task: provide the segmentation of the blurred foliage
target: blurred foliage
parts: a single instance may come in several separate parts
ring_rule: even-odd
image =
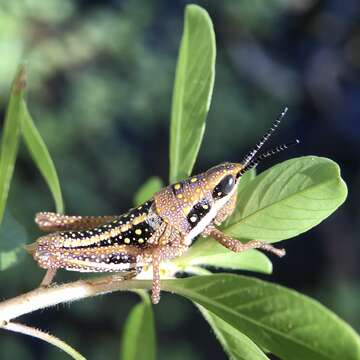
[[[29,100],[36,124],[56,162],[68,213],[94,214],[117,213],[131,207],[133,193],[150,176],[158,174],[167,179],[168,148],[167,139],[173,79],[185,1],[137,1],[14,0],[0,2],[0,106],[4,114],[10,84],[20,59],[24,56],[28,59],[30,74]],[[305,240],[317,240],[306,248],[301,241],[288,244],[288,255],[275,277],[282,283],[314,294],[360,330],[359,304],[353,300],[359,292],[359,225],[360,175],[359,166],[360,62],[359,2],[337,0],[320,2],[312,0],[210,1],[197,2],[208,10],[215,24],[218,42],[217,79],[207,129],[196,171],[225,160],[238,160],[263,131],[285,103],[290,107],[289,120],[277,138],[298,136],[304,140],[301,150],[295,149],[296,153],[328,156],[340,163],[352,196],[342,210],[324,225],[304,236]],[[38,325],[47,328],[77,348],[86,343],[94,359],[103,359],[105,348],[108,359],[118,357],[118,339],[113,336],[121,327],[135,299],[134,295],[116,295],[105,298],[85,301],[57,311],[43,313]],[[188,303],[179,298],[163,296],[162,304],[165,312],[155,309],[159,330],[159,343],[165,344],[158,359],[206,359],[209,353],[220,360],[224,356],[219,345],[208,343],[208,327]],[[25,225],[32,240],[40,234],[34,231],[33,216],[36,211],[48,209],[52,201],[43,181],[31,162],[22,147],[9,200],[9,209],[18,222]],[[35,346],[31,339],[15,340],[12,334],[1,334],[0,347],[13,358],[40,358],[63,359],[64,355],[46,345]],[[30,258],[26,258],[26,276],[15,268],[6,271],[8,281],[1,296],[11,296],[37,285],[40,280],[39,270]],[[59,281],[77,275],[60,273]],[[86,333],[77,333],[78,326],[89,329]],[[96,331],[99,327],[105,330],[101,334]],[[95,316],[101,307],[101,317]],[[165,345],[171,340],[172,347]]]

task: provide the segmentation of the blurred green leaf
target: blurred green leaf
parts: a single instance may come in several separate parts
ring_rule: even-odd
[[[329,159],[311,156],[292,159],[276,165],[259,175],[244,187],[239,194],[238,205],[225,230],[227,234],[239,238],[253,239],[274,242],[293,237],[306,231],[318,224],[330,215],[345,201],[347,194],[347,188],[345,182],[341,179],[339,166]]]
[[[19,144],[20,122],[23,115],[23,109],[21,105],[26,85],[26,72],[25,65],[21,65],[11,87],[11,91],[2,133],[0,159],[0,223],[2,222],[7,200],[8,194],[13,173]]]
[[[268,350],[281,358],[289,360],[336,360],[340,359],[359,360],[360,356],[360,338],[353,329],[329,310],[316,301],[301,294],[284,287],[249,277],[229,274],[215,274],[210,276],[197,276],[185,279],[167,280],[161,282],[163,290],[177,293],[201,305],[251,339],[259,346]]]
[[[22,226],[7,212],[5,212],[3,222],[0,228],[0,271],[5,270],[14,265],[22,259],[25,254],[24,247],[27,241],[27,234],[23,226]]]
[[[269,359],[258,347],[252,340],[232,326],[220,318],[199,305],[196,305],[213,330],[218,340],[227,354],[230,360],[265,360]]]
[[[49,187],[55,202],[57,213],[64,213],[64,207],[60,185],[57,173],[53,162],[46,146],[32,119],[27,107],[25,101],[22,101],[22,105],[24,109],[24,115],[22,118],[21,128],[23,137],[33,159]]]
[[[186,267],[191,266],[201,266],[199,265],[219,267],[226,269],[237,269],[253,271],[269,274],[272,272],[272,263],[266,255],[256,250],[251,250],[244,252],[236,253],[227,249],[216,241],[210,238],[201,238],[196,241],[184,255],[178,258],[175,258],[172,262],[186,271]]]
[[[143,300],[132,309],[127,319],[125,324],[121,347],[121,360],[156,360],[156,340],[154,318],[152,306],[149,297],[146,292],[139,291]]]
[[[190,175],[196,159],[205,129],[205,121],[210,105],[214,82],[216,49],[215,38],[212,22],[207,12],[197,5],[188,5],[186,8],[183,34],[178,58],[173,95],[171,118],[170,141],[170,182],[174,182]]]
[[[135,195],[134,200],[135,207],[145,202],[150,199],[153,195],[163,187],[163,183],[161,179],[158,177],[151,177],[142,185]]]

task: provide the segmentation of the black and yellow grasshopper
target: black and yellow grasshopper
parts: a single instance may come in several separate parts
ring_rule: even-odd
[[[133,277],[144,267],[151,265],[153,274],[152,297],[153,303],[158,303],[160,298],[160,274],[159,267],[161,262],[184,254],[197,236],[210,236],[227,248],[235,252],[240,252],[248,249],[259,248],[281,256],[285,255],[285,251],[256,240],[249,241],[245,244],[222,233],[217,227],[233,213],[236,204],[237,188],[242,176],[264,159],[289,147],[299,141],[278,146],[257,156],[258,152],[278,126],[286,113],[286,108],[255,147],[245,157],[240,163],[222,163],[200,174],[168,186],[157,192],[152,199],[122,215],[97,217],[68,216],[54,213],[42,212],[37,214],[35,220],[41,229],[53,233],[41,237],[27,248],[41,267],[47,269],[62,269],[84,272],[133,272]]]

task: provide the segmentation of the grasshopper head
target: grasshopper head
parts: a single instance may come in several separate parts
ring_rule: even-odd
[[[286,149],[291,146],[299,143],[299,140],[277,146],[263,153],[258,154],[259,151],[279,125],[281,121],[284,117],[287,111],[286,107],[275,121],[270,128],[256,145],[244,158],[240,163],[224,163],[216,166],[210,169],[204,174],[208,187],[212,192],[212,196],[215,202],[221,199],[228,199],[232,195],[240,181],[241,177],[249,170],[257,166],[260,161]],[[226,201],[221,200],[221,203],[226,203]]]

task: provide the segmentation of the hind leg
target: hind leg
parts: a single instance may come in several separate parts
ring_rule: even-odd
[[[87,229],[96,227],[115,220],[119,217],[115,215],[109,216],[72,216],[66,215],[50,212],[41,212],[36,214],[35,221],[41,230],[48,232],[63,231],[75,231]]]

